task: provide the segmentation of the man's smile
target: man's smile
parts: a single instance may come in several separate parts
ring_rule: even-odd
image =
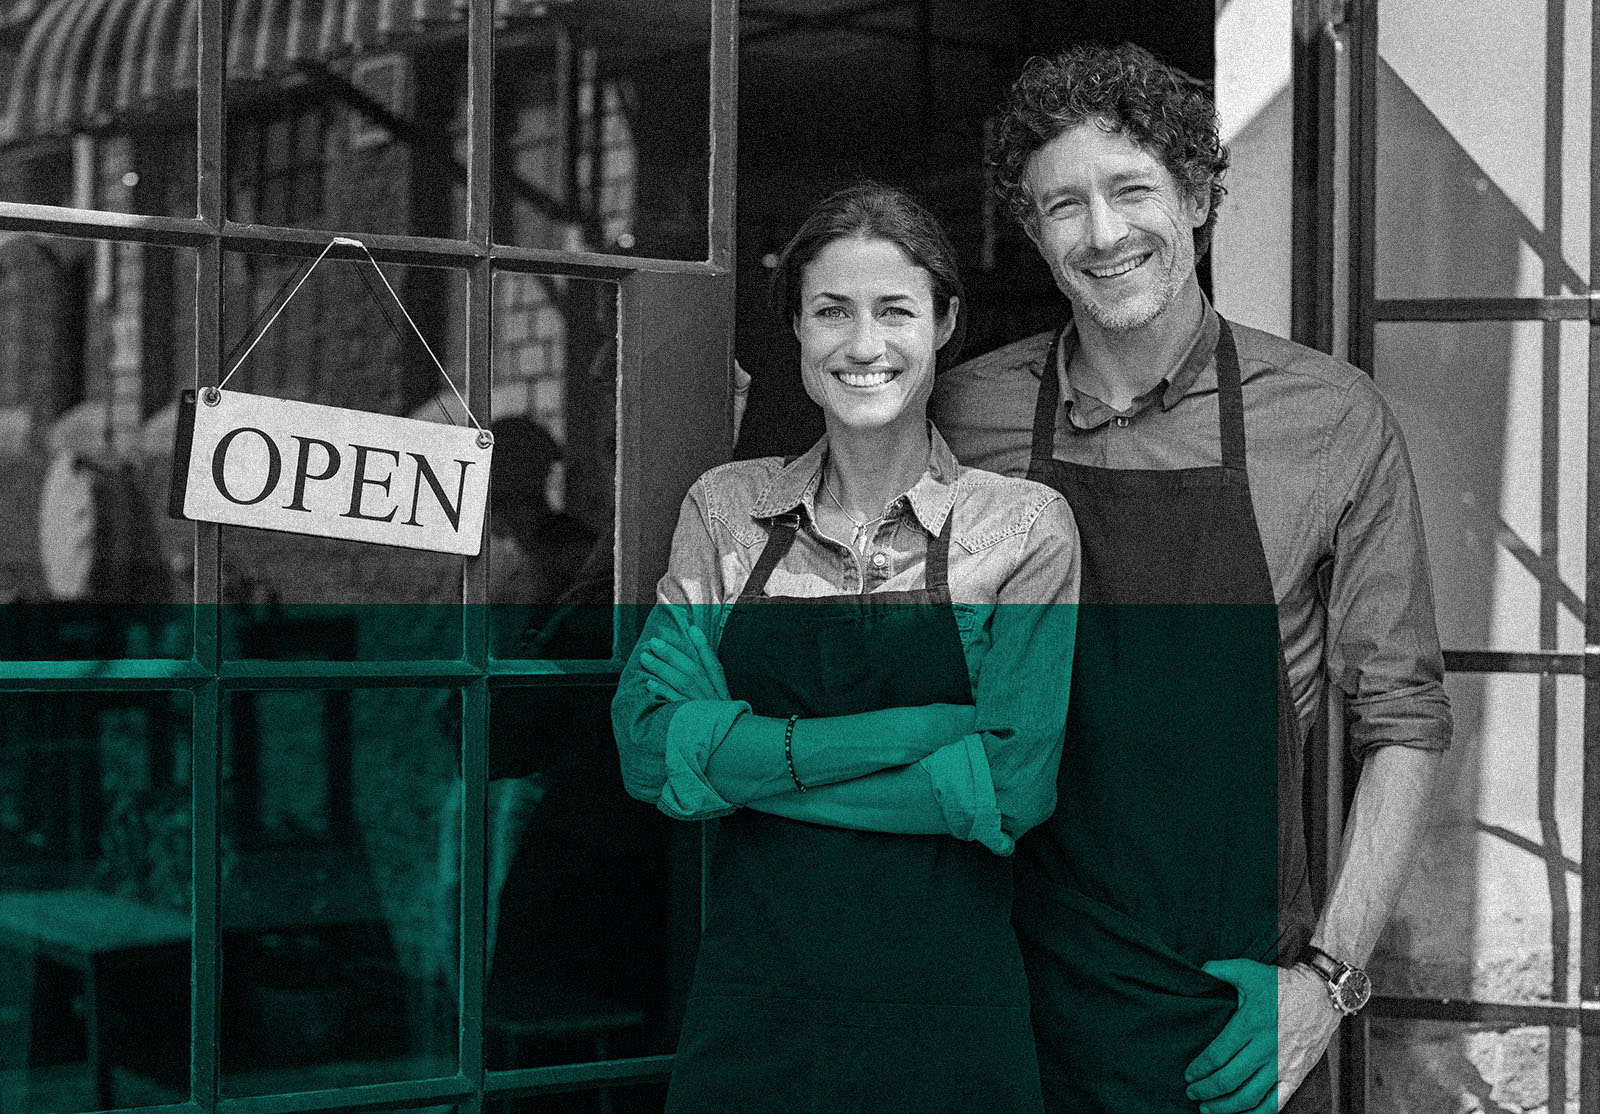
[[[1152,257],[1155,252],[1145,252],[1114,262],[1096,266],[1085,266],[1080,269],[1090,276],[1097,279],[1107,279],[1119,277],[1136,269]]]
[[[872,388],[884,385],[892,381],[900,372],[890,369],[854,371],[837,371],[832,374],[845,385],[854,388]]]

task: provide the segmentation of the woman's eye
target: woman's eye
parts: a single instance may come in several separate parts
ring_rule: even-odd
[[[883,311],[883,315],[904,318],[911,318],[915,316],[912,310],[904,306],[888,306]]]
[[[847,315],[843,307],[835,305],[823,307],[816,311],[816,316],[823,319],[830,320],[837,320],[845,318]]]

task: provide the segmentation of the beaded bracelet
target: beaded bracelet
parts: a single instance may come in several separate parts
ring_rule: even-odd
[[[788,720],[785,728],[784,743],[784,756],[789,774],[798,792],[805,792],[807,787],[802,783],[796,774],[792,754],[792,736],[795,725],[800,715],[792,715]]]

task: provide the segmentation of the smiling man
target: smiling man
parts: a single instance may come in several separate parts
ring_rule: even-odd
[[[1050,483],[1069,500],[1082,536],[1082,603],[1056,814],[1018,843],[1015,921],[1028,971],[1047,1110],[1073,1114],[1232,1114],[1283,1109],[1318,1114],[1332,1109],[1324,1052],[1340,1021],[1367,1001],[1366,964],[1414,857],[1450,725],[1420,511],[1401,430],[1366,374],[1327,355],[1221,319],[1201,292],[1194,266],[1210,245],[1227,164],[1211,99],[1198,84],[1136,47],[1091,47],[1030,61],[1003,107],[993,158],[1000,195],[1048,264],[1072,311],[1065,327],[970,361],[938,379],[933,416],[964,464]],[[1330,680],[1344,696],[1348,743],[1363,766],[1325,909],[1311,908],[1300,791],[1308,747],[1327,747],[1322,715]]]

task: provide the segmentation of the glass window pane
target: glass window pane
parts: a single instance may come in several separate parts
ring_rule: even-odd
[[[0,694],[0,972],[0,1107],[9,1112],[71,1112],[184,1101],[188,1095],[189,1052],[191,699],[184,692]]]
[[[1376,328],[1376,382],[1393,404],[1411,451],[1427,525],[1441,637],[1447,649],[1581,652],[1585,554],[1587,330],[1582,322],[1559,323],[1381,324]]]
[[[178,217],[196,216],[195,130],[198,117],[196,74],[197,23],[195,6],[176,0],[115,0],[88,4],[75,0],[48,0],[19,9],[7,20],[8,64],[5,71],[5,109],[0,115],[0,200]]]
[[[1514,1001],[1575,1001],[1578,974],[1582,792],[1582,678],[1524,675],[1452,675],[1446,680],[1455,720],[1454,743],[1445,760],[1441,791],[1424,847],[1371,965],[1378,993]]]
[[[429,0],[404,6],[366,0],[322,11],[320,6],[230,0],[229,41],[225,59],[229,95],[225,139],[229,156],[227,211],[234,220],[384,234],[459,237],[465,234],[464,209],[452,203],[452,190],[465,182],[465,163],[447,140],[453,119],[464,111],[466,6]],[[259,149],[259,175],[251,156]]]
[[[1591,6],[1516,5],[1513,11],[1491,0],[1466,0],[1452,5],[1385,3],[1379,23],[1378,122],[1377,292],[1380,297],[1523,296],[1586,291],[1588,285]],[[1459,33],[1462,27],[1493,27],[1492,46],[1480,35]]]
[[[1373,1020],[1369,1070],[1369,1114],[1411,1114],[1422,1111],[1575,1111],[1578,1100],[1580,1039],[1576,1030],[1558,1027],[1497,1029],[1444,1022],[1379,1019]]]
[[[655,808],[629,798],[621,786],[609,716],[612,686],[497,689],[490,711],[489,872],[490,961],[484,1016],[486,1066],[493,1070],[668,1052],[675,1047],[680,995],[698,938],[698,854],[687,850],[689,872],[670,872],[669,839],[680,857],[690,841],[698,848],[699,826],[670,824]]]
[[[8,233],[0,244],[0,462],[8,481],[0,486],[0,658],[188,657],[193,643],[188,603],[193,601],[194,528],[165,514],[178,391],[194,385],[193,329],[195,258],[191,250],[81,240],[32,233]]]
[[[496,436],[489,539],[493,648],[502,657],[609,658],[612,653],[612,611],[614,571],[617,364],[615,284],[552,276],[500,273],[495,277],[495,327],[492,411]]]
[[[222,528],[223,597],[229,637],[224,650],[234,656],[387,659],[411,657],[457,658],[462,651],[460,607],[464,558],[443,553],[241,527]],[[228,389],[382,414],[460,425],[466,421],[462,406],[366,261],[322,261],[228,382]],[[385,266],[383,272],[464,397],[465,279],[460,273],[432,268]],[[237,254],[226,257],[226,344],[235,346],[303,261],[274,256]],[[303,467],[307,490],[338,490],[338,500],[353,499],[356,452],[345,445],[337,462],[318,456],[313,445],[300,458],[293,447],[284,447],[275,500],[292,501]],[[253,642],[245,630],[263,606],[286,619],[347,624],[337,639],[320,645],[258,631]],[[382,469],[367,467],[361,508],[374,514],[428,494],[419,473],[391,484],[397,495],[385,494]],[[317,479],[330,463],[337,465],[328,479]]]
[[[496,37],[495,162],[496,184],[495,240],[522,246],[678,259],[706,259],[708,250],[710,0],[581,0],[575,3],[514,5]],[[459,151],[465,128],[455,125]]]
[[[230,1096],[304,1090],[454,1074],[457,1061],[456,973],[461,817],[459,693],[428,689],[232,692],[226,706],[222,920],[222,1088]]]

